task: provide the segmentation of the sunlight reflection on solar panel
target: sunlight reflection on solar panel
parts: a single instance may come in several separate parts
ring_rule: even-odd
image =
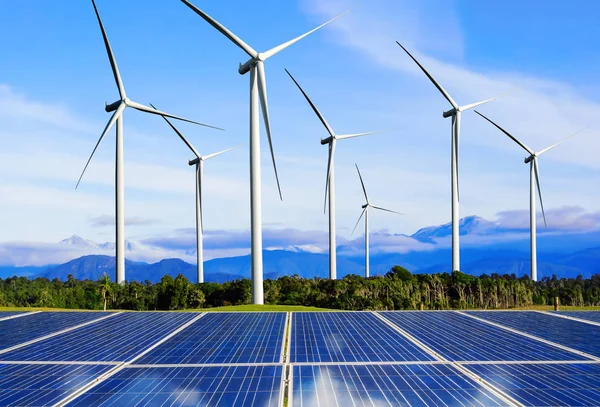
[[[441,364],[421,365],[315,365],[293,366],[292,403],[294,407],[329,406],[337,406],[344,407],[358,405],[363,406],[392,406],[407,405],[430,406],[466,405],[493,406],[504,405],[502,401],[473,381],[450,366]]]
[[[594,322],[600,323],[600,311],[569,311],[565,312],[560,310],[559,314],[561,315],[565,315],[571,317],[578,318],[591,321]]]
[[[282,366],[231,366],[231,367],[125,368],[73,401],[69,406],[122,406],[129,405],[152,406],[200,406],[204,407],[221,406],[236,406],[275,407],[279,405],[282,379]]]
[[[367,312],[301,312],[293,314],[292,320],[291,345],[291,362],[346,362],[369,361],[420,361],[433,360],[433,357],[421,350],[403,336],[374,315]]]
[[[80,365],[67,365],[37,364],[33,365],[19,364],[0,364],[0,406],[43,406],[52,405],[71,394],[103,373],[114,366]]]
[[[469,369],[517,400],[527,406],[589,406],[600,405],[600,364],[507,364],[505,365],[468,365]]]
[[[483,361],[496,360],[501,361],[516,360],[585,360],[585,357],[540,342],[502,329],[451,311],[424,312],[418,311],[413,312],[409,311],[395,312],[380,312],[385,317],[448,360],[455,361]]]
[[[0,318],[4,318],[13,316],[17,315],[22,314],[25,312],[15,311],[0,311]]]

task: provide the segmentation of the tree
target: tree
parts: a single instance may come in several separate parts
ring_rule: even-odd
[[[103,301],[103,310],[106,311],[107,309],[107,294],[110,292],[111,288],[111,283],[110,278],[107,273],[104,273],[102,277],[99,280],[99,289],[102,295]]]

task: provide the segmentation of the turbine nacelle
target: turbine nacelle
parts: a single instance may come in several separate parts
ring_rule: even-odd
[[[123,100],[119,100],[111,104],[105,103],[105,111],[108,112],[112,112],[116,110],[123,102]]]
[[[331,136],[320,140],[321,145],[323,145],[330,144],[335,138],[335,136]]]
[[[457,111],[457,109],[453,108],[451,110],[445,111],[443,112],[442,116],[445,118],[451,117],[456,115]],[[459,109],[458,111],[460,111]]]
[[[200,157],[199,159],[198,157],[194,159],[189,161],[189,166],[193,166],[199,163],[200,161]]]
[[[524,163],[527,164],[531,162],[536,156],[537,155],[533,154],[529,156],[524,159]]]

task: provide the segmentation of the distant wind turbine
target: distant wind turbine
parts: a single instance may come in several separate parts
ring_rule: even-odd
[[[472,108],[502,97],[503,95],[497,96],[486,100],[463,106],[459,106],[446,91],[429,73],[397,40],[397,43],[419,67],[438,90],[452,106],[450,110],[443,112],[443,118],[452,117],[451,146],[451,196],[452,218],[452,271],[460,270],[459,226],[459,165],[459,150],[460,128],[461,113]]]
[[[372,132],[340,135],[336,135],[323,116],[299,84],[286,68],[288,74],[302,93],[314,112],[326,129],[330,136],[325,139],[321,139],[321,145],[328,145],[329,152],[324,206],[324,213],[326,210],[328,194],[329,192],[329,279],[337,279],[336,260],[336,237],[335,214],[335,192],[334,169],[334,157],[337,140],[363,136],[374,134],[381,132]]]
[[[167,118],[163,116],[164,119],[174,131],[192,152],[197,157],[189,162],[190,167],[196,165],[196,235],[197,257],[197,283],[204,283],[203,256],[203,223],[202,200],[203,169],[204,161],[230,151],[239,147],[239,146],[234,147],[215,153],[202,156],[194,147],[183,135]],[[150,104],[154,109],[154,105]]]
[[[262,243],[261,183],[260,170],[260,149],[259,116],[258,108],[259,96],[266,131],[269,143],[271,155],[280,198],[282,197],[275,160],[272,141],[268,108],[264,62],[268,59],[295,43],[345,14],[343,13],[310,31],[285,43],[272,48],[265,52],[258,52],[214,19],[187,0],[180,0],[186,5],[236,45],[248,54],[251,58],[245,63],[240,65],[238,71],[242,76],[250,71],[250,165],[251,215],[251,248],[252,270],[253,304],[264,304],[263,279]]]
[[[474,112],[488,121],[511,139],[526,151],[530,155],[524,159],[525,164],[530,164],[530,253],[530,276],[533,281],[537,281],[537,260],[536,237],[536,214],[535,191],[537,184],[537,190],[540,200],[540,204],[545,226],[547,226],[541,192],[539,172],[538,157],[548,151],[581,132],[583,129],[548,147],[538,152],[535,152],[501,127],[485,116],[477,111]]]
[[[359,169],[356,163],[355,164],[359,177],[365,198],[366,202],[364,205],[362,205],[363,210],[352,232],[353,235],[361,219],[364,214],[365,220],[365,277],[370,277],[369,258],[369,235],[368,212],[369,208],[371,208],[379,210],[393,213],[403,215],[403,213],[398,212],[378,206],[374,205],[370,203],[362,177]]]
[[[208,127],[217,128],[159,111],[133,101],[127,97],[123,83],[120,76],[116,61],[94,0],[91,1],[93,5],[102,34],[105,46],[111,66],[113,74],[119,93],[119,100],[105,107],[106,112],[114,112],[97,142],[80,176],[76,186],[77,188],[93,156],[102,140],[116,122],[116,149],[115,192],[116,206],[115,204],[116,236],[116,280],[119,284],[125,282],[125,266],[124,249],[125,245],[124,230],[124,185],[123,162],[123,113],[126,107],[130,107],[143,112],[169,117]]]

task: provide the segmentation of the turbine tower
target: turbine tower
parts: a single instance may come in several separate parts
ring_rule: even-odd
[[[259,113],[258,108],[259,98],[270,150],[280,198],[282,199],[281,191],[276,167],[271,135],[267,98],[266,81],[264,64],[266,60],[319,29],[340,17],[342,14],[306,33],[289,41],[263,52],[258,52],[214,19],[187,0],[180,0],[207,22],[250,56],[249,60],[239,66],[238,72],[242,75],[250,72],[250,195],[251,217],[251,248],[252,270],[253,304],[264,304],[263,279],[261,191]]]
[[[366,202],[364,205],[362,205],[363,210],[352,232],[352,235],[364,214],[365,218],[365,277],[370,277],[369,258],[369,235],[368,212],[369,208],[385,211],[401,215],[403,215],[403,213],[398,212],[391,210],[378,206],[371,204],[368,198],[365,186],[359,169],[356,163],[355,164],[359,177],[365,198]]]
[[[288,74],[302,93],[309,104],[329,134],[329,137],[320,140],[322,145],[328,145],[328,160],[324,207],[324,213],[326,212],[327,204],[327,199],[329,196],[329,279],[337,279],[336,256],[336,237],[335,214],[335,192],[334,169],[334,157],[337,140],[350,138],[379,133],[380,132],[373,132],[339,135],[335,134],[333,130],[305,92],[286,68]]]
[[[544,224],[547,227],[542,198],[539,173],[538,157],[548,151],[574,136],[583,130],[583,129],[556,143],[538,152],[535,152],[501,127],[485,116],[477,111],[474,111],[479,115],[488,121],[511,139],[526,151],[530,155],[524,159],[525,164],[530,164],[530,253],[530,276],[533,281],[537,281],[537,260],[536,237],[536,210],[535,193],[536,185],[540,201]]]
[[[397,43],[419,67],[438,90],[452,106],[450,110],[443,112],[443,118],[452,117],[451,138],[451,201],[452,223],[452,271],[460,271],[459,227],[460,218],[459,217],[459,167],[458,163],[459,155],[460,123],[461,117],[461,113],[465,111],[503,96],[502,95],[468,105],[459,106],[446,91],[429,73],[397,40]]]
[[[230,151],[240,146],[234,147],[215,153],[202,156],[194,147],[183,135],[167,118],[163,116],[164,119],[174,131],[192,152],[197,157],[194,159],[189,161],[189,166],[196,166],[196,235],[197,257],[197,283],[204,283],[203,254],[203,226],[202,203],[203,165],[204,165],[204,161]],[[150,104],[154,109],[154,105]]]
[[[125,246],[124,229],[124,185],[123,162],[123,113],[126,107],[130,107],[143,112],[170,117],[176,119],[208,127],[213,127],[159,111],[133,101],[127,97],[123,83],[120,76],[116,61],[94,0],[92,2],[102,34],[105,46],[114,77],[119,93],[119,100],[105,107],[106,112],[114,112],[97,142],[77,182],[76,186],[76,190],[93,156],[102,140],[116,122],[115,192],[115,196],[116,246],[116,281],[120,284],[125,281],[125,265],[124,250]]]

